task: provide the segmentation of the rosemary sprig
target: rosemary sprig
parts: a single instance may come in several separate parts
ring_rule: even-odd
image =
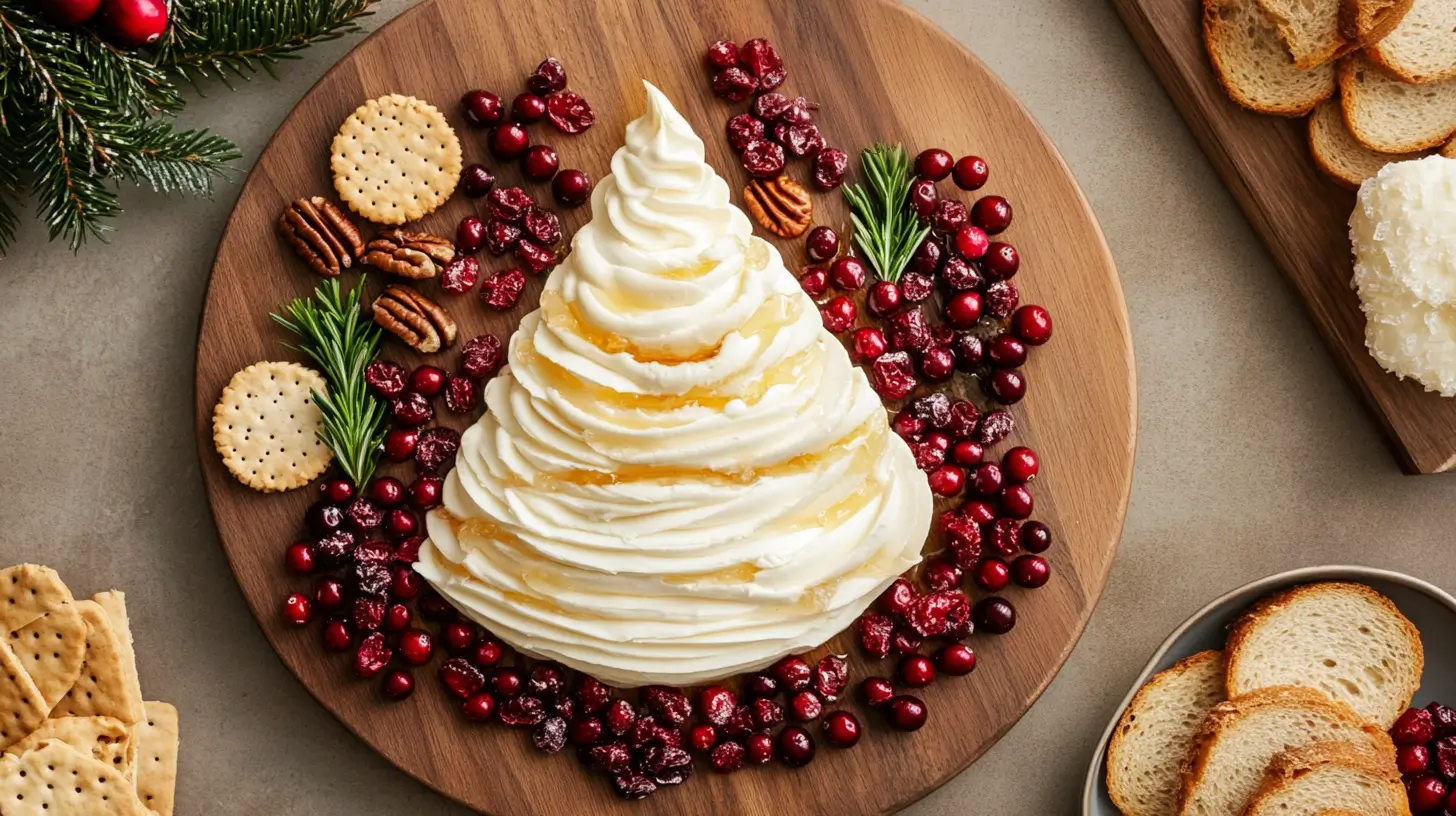
[[[293,300],[285,310],[288,316],[270,315],[276,322],[302,339],[297,346],[283,344],[307,355],[321,367],[329,385],[329,394],[312,393],[323,415],[323,426],[317,436],[331,449],[341,470],[362,489],[375,469],[381,450],[386,414],[384,403],[369,392],[365,378],[365,368],[376,359],[381,335],[380,329],[360,309],[360,299],[365,282],[362,275],[359,282],[347,295],[342,293],[337,279],[328,279],[315,289],[314,298]]]
[[[857,184],[846,187],[844,193],[851,210],[855,243],[881,279],[896,282],[921,242],[930,232],[929,226],[922,224],[908,206],[908,196],[911,185],[911,161],[902,145],[878,142],[861,152],[862,164],[869,183],[869,190]]]

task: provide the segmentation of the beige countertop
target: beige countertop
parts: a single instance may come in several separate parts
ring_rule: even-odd
[[[1178,622],[1222,591],[1272,572],[1304,565],[1347,562],[1392,567],[1456,589],[1456,559],[1447,555],[1456,509],[1451,477],[1402,477],[1361,406],[1339,376],[1295,299],[1206,161],[1109,5],[1093,0],[910,0],[970,47],[1010,85],[1058,144],[1096,211],[1122,273],[1137,353],[1140,418],[1137,464],[1125,536],[1103,600],[1068,664],[1036,707],[977,764],[906,812],[921,815],[974,813],[1035,816],[1075,812],[1086,762],[1103,727],[1151,651]],[[209,263],[238,188],[229,184],[210,202],[128,191],[114,241],[73,256],[28,220],[17,249],[0,261],[0,441],[0,565],[30,559],[55,565],[78,591],[126,590],[146,696],[174,702],[182,712],[183,744],[178,797],[181,814],[305,814],[464,813],[375,756],[314,702],[273,654],[253,623],[218,546],[200,482],[191,425],[194,342]],[[233,137],[251,158],[310,84],[353,43],[324,44],[282,68],[283,80],[257,79],[234,94],[220,89],[190,103],[185,118]],[[376,27],[409,4],[386,0],[368,24]]]

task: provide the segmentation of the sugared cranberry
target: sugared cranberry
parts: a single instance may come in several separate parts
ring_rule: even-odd
[[[582,171],[574,169],[566,169],[557,173],[552,182],[552,189],[555,200],[566,206],[574,206],[585,202],[591,196],[592,184],[590,177]]]
[[[1050,576],[1050,567],[1046,559],[1039,555],[1021,555],[1013,562],[1011,569],[1013,578],[1018,585],[1027,588],[1038,588],[1046,584]]]
[[[951,450],[951,460],[957,464],[967,468],[981,463],[984,453],[983,448],[980,444],[970,440],[963,440],[954,444]]]
[[[1444,803],[1447,791],[1446,786],[1442,781],[1433,776],[1428,775],[1416,779],[1409,784],[1409,804],[1412,811],[1419,813],[1434,811],[1442,807]]]
[[[430,421],[434,416],[434,410],[427,397],[417,392],[409,392],[390,400],[390,408],[391,416],[402,425],[409,427],[417,427]]]
[[[511,105],[512,115],[515,120],[522,123],[530,123],[538,121],[546,116],[546,100],[541,96],[531,93],[523,93],[516,96]]]
[[[1397,748],[1396,762],[1398,770],[1405,775],[1411,775],[1424,774],[1430,767],[1430,751],[1426,745],[1402,745]]]
[[[801,288],[812,298],[817,299],[823,296],[827,291],[829,283],[828,271],[822,267],[808,267],[799,278]]]
[[[705,62],[710,68],[721,69],[736,66],[739,60],[739,48],[734,42],[726,40],[719,40],[710,45],[705,54]]]
[[[365,637],[360,643],[355,655],[353,668],[357,676],[367,679],[378,675],[388,664],[392,658],[394,652],[386,646],[384,635],[376,632]]]
[[[865,284],[868,276],[868,272],[863,262],[855,257],[847,256],[834,261],[829,270],[830,278],[836,286],[843,290],[857,290]]]
[[[803,767],[813,760],[816,748],[813,738],[803,727],[791,726],[781,732],[778,739],[778,750],[780,758],[785,764],[791,767]]]
[[[815,187],[825,191],[837,188],[843,183],[849,164],[849,158],[845,151],[831,147],[825,147],[816,154],[813,161],[812,178]]]
[[[1033,497],[1029,489],[1020,484],[1013,484],[1005,487],[1001,495],[1001,504],[1005,516],[1014,519],[1024,519],[1029,517],[1033,511],[1034,503]]]
[[[502,160],[513,160],[524,154],[530,145],[529,136],[522,126],[512,121],[495,126],[490,132],[488,138],[488,145],[493,155]]]
[[[984,598],[973,607],[973,619],[977,628],[985,632],[998,635],[1007,633],[1016,625],[1016,615],[1014,607],[1007,601],[998,597]]]
[[[989,235],[996,235],[1006,230],[1012,222],[1013,214],[1011,205],[1004,197],[993,195],[979,198],[972,207],[970,216],[973,223],[986,231]]]
[[[1405,745],[1426,744],[1435,738],[1435,732],[1434,721],[1430,712],[1424,709],[1411,708],[1402,714],[1392,726],[1390,734],[1394,742],[1399,745]]]
[[[1020,307],[1013,315],[1011,323],[1011,328],[1015,335],[1030,345],[1042,345],[1050,339],[1052,332],[1052,323],[1049,313],[1045,308],[1038,305],[1029,304]]]
[[[908,197],[909,207],[921,218],[930,218],[936,209],[938,200],[938,193],[934,182],[927,179],[923,179],[912,183]]]
[[[740,769],[744,763],[746,751],[744,745],[731,741],[727,741],[712,747],[709,759],[709,763],[713,770],[719,773],[731,773]],[[700,726],[710,730],[712,726]]]
[[[976,663],[976,657],[974,652],[971,648],[959,643],[950,643],[940,648],[935,654],[933,659],[937,669],[945,674],[953,676],[962,676],[970,673],[974,670]]]
[[[752,175],[758,178],[771,178],[780,174],[783,170],[785,161],[784,150],[780,145],[767,139],[758,139],[749,143],[742,152],[740,157],[743,167]]]
[[[982,263],[987,279],[991,281],[1003,281],[1014,277],[1019,268],[1019,253],[1011,244],[1000,242],[994,242],[989,245],[988,253]]]
[[[285,564],[292,571],[298,574],[309,574],[315,569],[316,563],[314,548],[312,542],[298,542],[289,546],[285,553]]]
[[[975,225],[965,224],[956,229],[953,240],[953,245],[958,256],[965,261],[974,261],[982,259],[986,255],[991,245],[985,231]]]
[[[927,717],[927,710],[923,701],[911,695],[900,695],[889,700],[884,709],[887,721],[891,728],[904,732],[911,732],[919,729],[925,724]]]
[[[1002,590],[1009,584],[1011,576],[1010,569],[1006,562],[998,558],[985,558],[978,563],[973,573],[973,577],[977,585],[990,592],[996,592]]]
[[[920,371],[930,382],[943,382],[949,379],[954,373],[956,366],[956,358],[954,352],[945,347],[933,347],[925,351],[922,357]]]
[[[764,38],[755,38],[745,42],[739,50],[739,63],[759,79],[759,91],[771,90],[781,84],[786,76],[786,72],[783,61],[771,42]]]
[[[946,497],[953,497],[960,494],[964,488],[965,480],[965,471],[955,465],[943,465],[930,473],[928,479],[930,488],[935,495]]]
[[[469,697],[462,705],[462,713],[469,720],[476,722],[482,722],[490,720],[496,711],[496,700],[489,692],[480,692]]]
[[[466,93],[461,100],[465,117],[472,126],[479,127],[485,127],[497,124],[504,118],[505,110],[500,98],[496,94],[483,90],[473,90]]]
[[[713,75],[711,85],[713,92],[718,96],[730,102],[741,102],[749,98],[758,86],[758,81],[751,73],[737,66],[732,66],[722,69]]]
[[[995,520],[995,510],[989,503],[978,501],[972,501],[962,505],[962,513],[968,520],[977,525],[989,524]]]
[[[768,698],[776,696],[781,690],[779,682],[772,674],[761,673],[749,677],[745,682],[743,688],[746,695],[751,698]]]
[[[979,157],[973,156],[965,156],[957,160],[952,170],[953,182],[961,189],[970,191],[979,190],[986,182],[990,171],[985,161]]]
[[[944,199],[937,202],[930,216],[932,228],[939,232],[948,234],[956,231],[967,222],[967,209],[961,202],[949,199]]]
[[[534,181],[546,181],[551,179],[556,173],[559,167],[559,158],[556,149],[548,145],[534,145],[526,151],[522,164],[523,174],[527,179]]]
[[[395,670],[386,675],[382,684],[381,689],[386,698],[395,701],[404,700],[413,694],[415,686],[413,674],[406,670]]]
[[[870,287],[866,300],[867,307],[873,315],[882,316],[892,313],[898,308],[901,302],[901,290],[894,282],[881,280],[875,283]]]
[[[955,295],[946,305],[946,317],[952,325],[958,328],[972,328],[980,319],[982,307],[980,294],[975,291],[964,291]]]
[[[982,381],[986,391],[998,402],[1005,405],[1013,404],[1021,400],[1025,395],[1027,386],[1025,374],[1020,369],[999,369],[990,373],[989,377]]]
[[[814,691],[806,690],[798,692],[789,701],[789,711],[796,720],[802,722],[808,722],[818,718],[823,713],[823,703],[820,697]]]
[[[725,126],[726,137],[731,147],[736,151],[743,151],[749,143],[765,137],[765,124],[762,120],[750,114],[745,113],[733,116],[727,122]]]
[[[339,652],[347,650],[352,644],[352,637],[346,622],[334,618],[325,624],[322,635],[325,648],[331,651]]]
[[[841,333],[847,331],[853,324],[857,316],[857,312],[854,302],[846,297],[840,296],[832,299],[821,308],[821,315],[825,328],[833,333]]]
[[[857,360],[866,361],[873,361],[886,352],[888,348],[884,335],[878,328],[870,327],[863,327],[855,331],[852,336],[852,347]]]
[[[813,671],[811,666],[800,656],[790,655],[781,659],[773,665],[772,670],[773,675],[785,689],[793,691],[807,689],[812,681]]]
[[[291,593],[285,600],[283,606],[283,616],[286,621],[295,625],[304,625],[312,620],[312,602],[306,595],[299,593]]]
[[[402,634],[399,643],[399,648],[401,655],[408,664],[415,666],[425,665],[434,655],[434,647],[432,636],[428,632],[421,630],[412,630]]]
[[[911,687],[918,688],[930,685],[935,679],[935,668],[929,659],[917,654],[905,657],[898,669],[898,675],[902,683]]]
[[[838,253],[840,242],[837,232],[829,226],[818,226],[811,230],[806,239],[806,253],[810,260],[819,263],[831,261]]]
[[[927,585],[933,591],[944,591],[959,586],[963,578],[962,570],[950,561],[937,559],[926,564],[924,576]]]
[[[914,160],[914,173],[919,178],[938,182],[950,175],[955,160],[947,151],[937,148],[924,149]]]

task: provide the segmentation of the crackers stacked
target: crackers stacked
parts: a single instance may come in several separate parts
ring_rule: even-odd
[[[124,594],[116,591],[101,593],[88,600],[76,600],[54,569],[26,564],[0,570],[0,731],[0,813],[10,816],[37,814],[172,814],[178,753],[178,718],[173,705],[142,700]]]
[[[1320,169],[1343,186],[1355,188],[1390,162],[1416,158],[1444,147],[1447,155],[1456,154],[1456,3],[1448,0],[1203,0],[1203,30],[1205,42],[1220,82],[1234,101],[1254,111],[1285,116],[1308,116],[1309,144]]]
[[[1328,582],[1293,588],[1262,600],[1232,625],[1224,651],[1205,651],[1187,658],[1153,677],[1132,700],[1113,733],[1107,756],[1107,785],[1110,797],[1125,816],[1250,816],[1348,810],[1368,816],[1409,816],[1410,812],[1388,729],[1406,708],[1420,683],[1424,653],[1417,630],[1388,599],[1366,585]]]

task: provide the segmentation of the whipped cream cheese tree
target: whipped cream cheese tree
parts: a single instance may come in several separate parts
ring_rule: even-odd
[[[571,253],[547,281],[539,309],[526,317],[509,344],[509,366],[486,387],[487,414],[464,434],[456,468],[446,478],[443,507],[431,514],[417,570],[460,610],[520,651],[557,660],[614,685],[691,684],[765,666],[781,656],[818,646],[849,625],[897,576],[918,562],[932,514],[932,496],[907,446],[889,430],[886,412],[862,371],[855,368],[775,249],[754,235],[748,218],[730,202],[729,187],[704,160],[704,144],[661,92],[646,83],[648,111],[626,129],[626,140],[592,197],[593,219],[574,236]]]

